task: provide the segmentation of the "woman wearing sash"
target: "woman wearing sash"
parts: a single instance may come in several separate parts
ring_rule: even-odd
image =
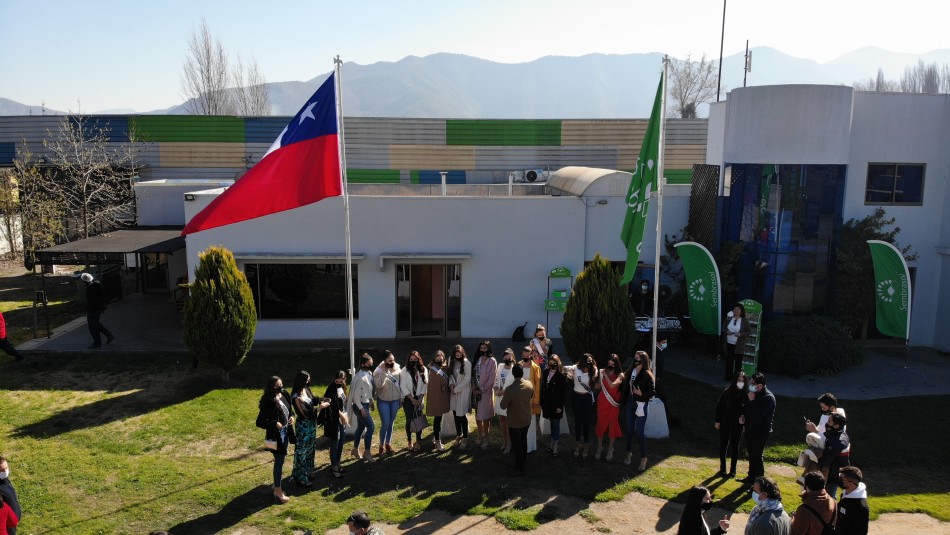
[[[632,447],[634,437],[636,437],[640,452],[640,458],[639,471],[644,471],[647,464],[647,456],[645,430],[649,401],[655,396],[655,380],[651,370],[649,354],[643,351],[636,351],[633,364],[628,373],[629,379],[627,388],[629,389],[629,399],[626,407],[627,441],[627,453],[625,461],[626,466],[631,464],[633,454]]]
[[[491,419],[494,415],[493,396],[493,387],[495,382],[497,364],[491,349],[491,344],[488,339],[479,344],[473,364],[473,404],[478,432],[478,438],[476,446],[480,445],[482,449],[488,449],[489,439]]]
[[[443,350],[436,350],[429,368],[425,408],[426,415],[434,418],[433,427],[433,445],[437,451],[445,451],[441,439],[443,416],[450,411],[450,378],[446,370],[445,356]]]
[[[385,453],[392,454],[393,450],[391,444],[394,422],[401,404],[402,396],[402,391],[399,378],[400,378],[401,367],[395,361],[394,355],[387,349],[383,360],[374,372],[373,377],[376,390],[377,401],[381,422],[379,434],[379,457]]]
[[[421,446],[421,430],[416,432],[416,442],[412,443],[411,428],[412,421],[415,417],[422,414],[423,406],[423,400],[427,390],[427,373],[423,363],[422,358],[418,351],[412,351],[407,360],[406,367],[402,369],[400,376],[400,382],[403,399],[403,407],[405,418],[405,428],[407,439],[407,449],[411,451],[419,451]]]
[[[456,430],[456,437],[455,444],[461,449],[465,449],[469,433],[467,415],[472,410],[472,363],[468,360],[465,352],[460,344],[453,347],[449,374],[451,391],[450,405],[453,412]]]
[[[547,370],[543,373],[540,400],[542,412],[542,417],[549,421],[551,432],[551,444],[548,450],[554,457],[558,457],[558,448],[560,433],[560,426],[561,420],[564,415],[564,407],[566,391],[566,379],[563,373],[560,359],[557,354],[552,354],[548,360]]]
[[[527,454],[537,450],[538,420],[541,413],[540,397],[541,381],[541,368],[537,363],[539,358],[537,350],[531,346],[527,346],[523,352],[521,365],[524,371],[523,378],[532,384],[533,390],[533,395],[531,405],[531,417],[527,433]]]
[[[494,409],[499,418],[499,423],[503,440],[502,448],[504,453],[508,454],[511,450],[511,444],[508,433],[508,428],[507,411],[501,408],[500,403],[505,389],[515,381],[512,372],[514,364],[514,351],[510,348],[505,348],[502,363],[496,367],[496,377],[494,385],[495,402]]]
[[[534,337],[529,344],[537,353],[535,363],[545,369],[547,360],[552,355],[553,343],[551,339],[546,337],[546,329],[544,325],[538,324],[536,328]]]
[[[596,384],[596,389],[600,391],[597,406],[597,420],[595,428],[598,444],[594,459],[600,460],[602,452],[604,435],[608,437],[608,447],[605,460],[609,462],[613,459],[613,446],[616,439],[623,436],[619,420],[619,415],[621,403],[621,386],[625,377],[621,370],[620,358],[615,354],[611,354],[607,361],[604,372],[600,373],[600,379]]]
[[[591,432],[594,424],[595,414],[595,397],[594,386],[598,378],[598,370],[593,357],[590,353],[585,353],[578,364],[564,367],[565,373],[572,382],[572,405],[575,418],[575,448],[573,454],[575,458],[581,456],[587,458]]]

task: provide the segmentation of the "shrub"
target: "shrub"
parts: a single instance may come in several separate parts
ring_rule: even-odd
[[[835,375],[850,365],[863,363],[863,349],[852,339],[846,327],[833,319],[817,315],[806,316],[786,316],[778,318],[764,325],[761,338],[759,368],[763,371],[780,373],[788,376],[797,377],[806,374],[829,376]]]
[[[600,362],[604,362],[610,353],[616,353],[623,358],[630,354],[635,346],[637,338],[633,321],[634,317],[626,286],[619,286],[620,276],[613,269],[607,260],[597,254],[593,260],[578,277],[567,303],[560,329],[568,355],[575,359],[584,353],[591,353]]]
[[[184,319],[184,340],[196,361],[204,360],[222,369],[224,382],[229,380],[229,372],[241,364],[251,347],[256,327],[256,310],[251,290],[244,273],[238,269],[232,253],[225,248],[212,246],[199,255],[199,262],[196,268],[194,281],[190,284],[190,298],[185,302]]]

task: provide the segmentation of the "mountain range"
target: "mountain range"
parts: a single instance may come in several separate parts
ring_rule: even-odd
[[[505,64],[458,54],[438,53],[423,57],[409,56],[395,62],[379,62],[367,65],[345,63],[342,70],[344,114],[348,116],[377,117],[538,119],[615,118],[641,118],[649,115],[662,61],[661,53],[644,53],[617,55],[593,54],[577,57],[547,56],[527,63]],[[751,86],[783,84],[819,84],[848,85],[874,77],[880,67],[887,79],[899,80],[905,68],[921,60],[927,63],[950,64],[950,48],[922,54],[903,54],[872,47],[856,50],[826,63],[793,57],[768,47],[752,48],[752,68],[746,83]],[[309,80],[268,83],[272,115],[294,115],[329,73],[322,73]],[[743,85],[744,53],[723,58],[723,98],[727,98],[728,89]],[[39,113],[40,107],[0,98],[0,115],[26,115]],[[164,109],[141,112],[127,109],[98,111],[93,113],[135,114],[187,114],[183,103]],[[699,116],[707,114],[707,106],[700,106]],[[44,110],[48,114],[61,114],[60,110]]]

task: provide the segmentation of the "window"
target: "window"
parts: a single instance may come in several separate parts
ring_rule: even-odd
[[[269,263],[245,263],[244,270],[250,285],[260,319],[347,319],[347,301],[345,277],[345,263],[307,264]],[[352,269],[354,312],[354,318],[358,318],[357,265],[353,264]]]
[[[868,168],[868,173],[865,203],[876,205],[921,205],[925,168],[925,164],[875,163],[869,163]]]

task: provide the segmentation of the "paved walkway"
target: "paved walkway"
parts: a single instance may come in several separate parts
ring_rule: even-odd
[[[847,369],[835,377],[804,376],[798,379],[767,375],[769,388],[778,395],[807,398],[813,398],[828,390],[843,399],[871,399],[917,395],[950,395],[950,357],[940,355],[931,348],[915,347],[910,350],[905,368],[903,348],[866,349],[865,364]],[[98,352],[187,352],[182,335],[181,313],[176,311],[170,295],[135,293],[111,304],[101,320],[116,336],[115,341]],[[714,357],[699,353],[686,346],[671,345],[659,358],[664,359],[663,370],[714,385],[721,385],[722,366]],[[400,356],[417,349],[427,358],[438,348],[447,352],[458,342],[468,351],[472,351],[482,339],[466,338],[460,340],[431,337],[405,339],[357,339],[356,350],[376,352],[389,349]],[[52,338],[28,341],[20,345],[18,349],[43,353],[84,353],[92,341],[83,316],[67,324],[55,329]],[[300,340],[289,342],[256,342],[253,351],[283,351],[306,352],[328,348],[348,349],[348,340]],[[506,338],[490,338],[496,355],[500,356],[504,348],[525,345]],[[562,340],[555,340],[555,351],[564,350]]]

